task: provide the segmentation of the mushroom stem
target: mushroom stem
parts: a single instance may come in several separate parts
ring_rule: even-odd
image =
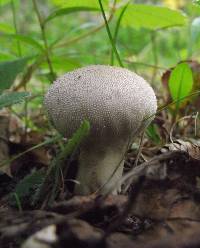
[[[96,149],[90,150],[82,148],[81,151],[79,161],[79,168],[77,177],[77,181],[80,183],[75,186],[75,194],[84,195],[90,194],[100,190],[101,195],[102,194],[106,193],[112,189],[122,177],[124,161],[123,157],[124,157],[125,148],[119,147],[117,149],[105,148],[100,151]],[[117,188],[111,193],[116,194],[121,191],[121,188]]]

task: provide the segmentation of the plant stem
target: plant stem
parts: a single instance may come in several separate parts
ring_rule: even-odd
[[[21,214],[23,211],[21,202],[19,197],[17,193],[13,193],[14,198],[15,198],[18,209]]]
[[[154,67],[151,81],[153,82],[155,80],[157,72],[158,58],[157,54],[156,39],[156,35],[155,31],[152,31],[151,36],[152,50],[153,54],[154,64],[155,67]]]
[[[49,138],[49,139],[34,146],[33,146],[26,150],[18,154],[7,160],[1,161],[0,164],[0,168],[6,165],[8,165],[15,160],[28,153],[34,150],[44,146],[47,145],[51,144],[56,142],[62,138],[61,135],[56,135],[55,137],[51,138]]]
[[[188,95],[178,99],[171,102],[166,105],[159,107],[155,114],[153,114],[144,119],[144,121],[154,116],[155,116],[162,111],[169,108],[171,106],[178,103],[179,102],[183,101],[184,100],[193,96],[197,96],[198,94],[200,97],[200,90],[199,90],[197,91],[196,91]]]
[[[131,61],[127,60],[123,60],[124,62],[130,64],[138,66],[142,66],[146,67],[155,68],[158,70],[164,70],[164,71],[168,69],[164,67],[163,67],[150,64],[140,62],[136,62],[129,60]]]
[[[38,59],[36,59],[33,63],[28,66],[26,71],[22,77],[17,85],[13,88],[15,92],[16,91],[17,91],[22,88],[25,88],[27,84],[30,80],[34,72],[39,66],[43,61],[42,57],[40,57],[42,56],[38,57]]]
[[[108,23],[105,13],[101,0],[98,0],[102,14],[105,24],[108,36],[110,40],[110,42],[112,46],[113,51],[115,54],[119,64],[122,67],[124,67],[118,52],[116,47],[115,44],[115,43],[112,36]]]
[[[97,32],[103,28],[105,27],[105,22],[103,22],[103,23],[96,27],[81,35],[71,39],[67,41],[56,45],[52,45],[52,49],[62,48],[63,47],[68,46],[77,42],[78,42],[83,39],[86,38],[91,35]],[[109,18],[107,20],[108,24],[112,19],[114,14],[115,8],[112,8]]]
[[[37,5],[37,1],[36,0],[32,0],[35,11],[38,19],[41,31],[42,37],[44,44],[46,54],[46,58],[49,68],[51,76],[54,81],[55,77],[55,74],[53,70],[52,62],[51,62],[49,49],[46,36],[45,29],[45,25],[42,19],[42,17],[40,13]]]
[[[117,21],[114,34],[113,39],[115,45],[116,47],[117,36],[118,36],[120,24],[123,16],[129,4],[129,1],[123,8]],[[112,48],[111,55],[111,60],[110,64],[113,65],[114,63],[114,52]]]
[[[53,49],[65,47],[75,43],[95,33],[102,29],[105,25],[104,23],[95,28],[81,35],[71,39],[65,42],[58,44],[54,46],[53,45]]]
[[[13,22],[15,30],[15,34],[18,35],[18,30],[16,16],[16,11],[15,7],[14,2],[15,1],[11,0],[11,5],[13,20]],[[22,54],[21,49],[20,43],[18,40],[17,43],[18,55],[20,58]]]
[[[13,22],[15,30],[15,34],[17,35],[19,34],[18,32],[17,21],[16,16],[16,12],[15,5],[13,0],[11,0],[11,5],[13,18]],[[24,106],[24,114],[25,130],[25,138],[27,134],[28,118],[28,101],[29,100],[25,99]],[[20,42],[21,41],[17,40],[17,44],[18,54],[19,57],[22,57],[22,54]],[[24,89],[25,91],[27,90],[26,85],[24,85]]]

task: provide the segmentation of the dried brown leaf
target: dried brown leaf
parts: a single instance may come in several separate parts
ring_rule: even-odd
[[[162,149],[161,147],[161,152],[164,153],[170,151],[177,151],[184,152],[189,155],[190,158],[196,160],[200,160],[200,146],[191,141],[186,141],[179,139],[177,140],[176,140],[172,143],[165,145]]]

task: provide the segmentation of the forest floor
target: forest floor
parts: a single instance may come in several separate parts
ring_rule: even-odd
[[[12,195],[17,184],[33,169],[38,170],[47,166],[54,152],[50,145],[46,147],[35,149],[12,161],[9,166],[0,173],[0,248],[31,248],[100,247],[116,248],[125,247],[143,247],[147,248],[164,247],[200,247],[200,147],[195,143],[177,140],[159,150],[153,149],[148,156],[152,159],[140,161],[134,173],[134,179],[127,193],[117,195],[97,196],[93,195],[87,196],[74,196],[64,192],[51,206],[31,207],[30,200],[32,192],[22,196],[14,194],[15,198],[11,200],[9,195]],[[6,156],[12,156],[17,153],[21,153],[36,144],[42,142],[43,137],[34,132],[30,133],[25,137],[16,133],[12,141],[7,142],[8,126],[4,117],[1,121],[1,130],[0,153],[1,159],[5,160]],[[126,161],[126,171],[131,170],[127,168],[132,164],[135,156],[130,149]],[[149,148],[143,147],[143,155],[145,150],[149,152]]]

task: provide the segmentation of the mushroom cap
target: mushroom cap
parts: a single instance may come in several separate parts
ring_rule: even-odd
[[[91,143],[119,142],[119,140],[124,140],[139,129],[143,125],[147,124],[148,120],[143,122],[144,119],[154,114],[157,108],[157,101],[153,90],[149,84],[141,77],[127,69],[104,65],[90,65],[67,73],[57,79],[50,87],[45,97],[44,103],[49,116],[57,130],[66,137],[70,137],[81,125],[82,121],[87,120],[90,122],[91,130],[87,140]]]

